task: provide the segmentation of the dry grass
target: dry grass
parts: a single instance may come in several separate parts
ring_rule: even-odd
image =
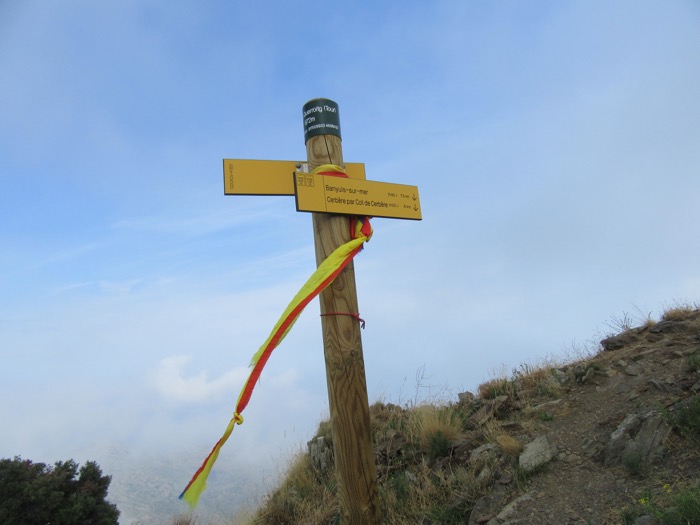
[[[458,404],[424,404],[407,408],[389,403],[377,402],[370,407],[370,424],[376,453],[382,456],[378,490],[385,525],[400,525],[423,522],[427,519],[434,523],[461,523],[466,508],[478,499],[485,484],[474,477],[472,470],[460,466],[453,469],[450,460],[453,448],[465,435],[465,428],[474,407]],[[255,524],[274,524],[311,523],[322,525],[335,523],[338,510],[333,472],[324,478],[314,468],[308,455],[300,454],[294,459],[284,480],[276,491],[272,493],[250,523]],[[508,378],[504,373],[478,387],[482,402],[507,395],[516,402],[556,398],[562,394],[561,386],[552,372],[555,364],[552,360],[535,365],[523,365]],[[503,429],[500,422],[494,419],[488,419],[477,428],[485,442],[496,444],[509,457],[517,457],[523,450],[522,444]],[[401,454],[396,454],[384,445],[388,435],[401,440]],[[330,439],[330,422],[324,420],[316,433]],[[455,499],[461,503],[455,508]]]
[[[265,503],[253,519],[252,524],[268,524],[291,525],[299,523],[312,523],[321,525],[330,524],[337,512],[337,502],[335,496],[335,481],[330,479],[319,479],[312,465],[310,455],[299,453],[293,460],[286,477],[279,488],[268,497]]]
[[[520,401],[526,401],[536,398],[543,398],[557,399],[564,393],[560,382],[554,374],[554,369],[560,366],[554,359],[547,359],[537,364],[523,364],[517,369],[513,370],[512,376],[508,377],[502,373],[498,376],[478,386],[478,395],[483,399],[493,399],[504,395]]]
[[[227,525],[251,525],[254,523],[253,519],[254,513],[250,510],[245,509],[239,512],[228,521],[227,520]]]
[[[192,515],[188,514],[182,514],[184,515],[179,515],[173,518],[172,525],[197,525],[197,520]]]
[[[472,472],[462,467],[452,470],[434,472],[423,462],[412,470],[399,473],[380,486],[380,497],[382,504],[383,525],[403,525],[417,523],[463,523],[465,508],[451,505],[457,495],[463,496],[465,502],[474,502],[480,495],[478,485]]]
[[[548,400],[561,398],[569,384],[576,379],[578,362],[588,361],[596,355],[592,344],[577,350],[576,360],[563,362],[548,358],[535,364],[525,364],[509,373],[503,369],[478,387],[478,398],[455,404],[446,403],[418,404],[417,398],[403,406],[381,402],[374,403],[370,408],[370,425],[379,475],[378,490],[384,525],[401,525],[417,523],[455,524],[464,522],[464,518],[492,480],[477,479],[473,464],[465,461],[456,445],[464,438],[464,443],[495,444],[498,448],[499,467],[508,472],[524,448],[511,434],[502,417],[517,409],[518,426],[527,434],[528,428],[535,429],[555,416],[537,407]],[[307,454],[300,454],[294,460],[284,481],[265,501],[262,507],[251,520],[239,523],[248,525],[308,523],[327,525],[337,522],[338,510],[334,472],[324,475],[317,474]],[[690,320],[700,323],[700,311],[696,305],[678,304],[664,312],[662,320]],[[688,365],[691,373],[700,373],[700,352],[689,356]],[[698,428],[698,410],[683,415],[694,433]],[[624,318],[614,321],[614,327],[623,330],[631,329],[631,318],[625,314]],[[331,440],[330,422],[324,421],[319,426],[317,434]],[[648,317],[643,326],[650,329],[656,323]],[[522,477],[517,468],[512,472],[517,481]],[[494,469],[486,469],[478,474],[482,477]],[[491,401],[506,395],[508,400]],[[418,390],[422,389],[420,374]]]
[[[450,405],[441,407],[430,405],[422,405],[411,411],[407,423],[409,433],[413,436],[413,441],[419,444],[422,451],[431,459],[445,457],[449,452],[451,445],[463,437],[464,423],[460,410],[455,406]]]
[[[401,525],[429,521],[433,523],[461,523],[465,512],[481,495],[487,483],[476,479],[473,470],[462,466],[452,467],[451,456],[454,447],[465,435],[465,426],[474,407],[459,404],[421,405],[408,408],[388,403],[376,402],[370,408],[370,424],[376,453],[383,453],[378,489],[384,525]],[[302,454],[295,459],[279,489],[269,496],[251,524],[284,524],[301,523],[330,524],[335,522],[338,510],[333,479],[320,479],[307,454]],[[503,375],[479,386],[482,401],[505,395],[517,400],[525,396],[553,397],[560,392],[551,371],[552,363],[536,366],[523,366],[510,378]],[[522,444],[505,431],[499,421],[490,419],[477,429],[486,442],[495,443],[507,456],[516,457],[524,450]],[[401,454],[395,455],[385,450],[382,441],[388,435],[402,437]],[[329,422],[322,422],[316,435],[330,436]]]
[[[397,430],[404,430],[407,418],[407,410],[395,404],[386,404],[382,402],[377,402],[370,406],[370,427],[373,434],[388,427]]]
[[[464,516],[489,484],[483,479],[477,479],[473,469],[454,465],[451,460],[454,447],[466,434],[467,422],[471,425],[471,436],[489,443],[495,443],[508,457],[515,458],[523,451],[522,445],[503,428],[497,418],[488,417],[474,429],[473,406],[466,404],[423,404],[409,408],[377,401],[370,408],[370,425],[376,454],[381,458],[377,468],[380,473],[378,491],[385,525],[401,525],[426,522],[450,524],[462,523]],[[297,456],[280,487],[268,497],[250,525],[308,523],[323,525],[334,523],[338,510],[333,472],[324,479],[315,471],[307,454]],[[561,387],[552,372],[555,363],[548,361],[536,366],[523,365],[509,377],[503,374],[479,386],[480,403],[505,395],[515,401],[557,397],[561,394]],[[322,421],[316,434],[330,437],[330,424]],[[387,435],[401,442],[400,454],[387,442]]]
[[[384,525],[404,525],[410,523],[422,523],[427,518],[434,523],[457,523],[467,509],[480,495],[473,473],[462,467],[452,470],[449,459],[453,445],[464,436],[465,409],[457,405],[421,405],[409,410],[396,405],[377,402],[370,407],[370,418],[375,448],[387,434],[403,436],[402,453],[396,456],[389,454],[383,456],[388,465],[377,466],[381,473],[378,489]],[[322,479],[314,469],[308,454],[300,454],[294,460],[285,479],[277,490],[269,496],[250,524],[275,524],[310,523],[324,525],[334,523],[338,510],[335,491],[334,473],[330,473],[328,479]],[[434,469],[437,461],[445,461],[443,468]],[[324,433],[328,425],[320,424],[319,433]],[[454,506],[456,496],[460,497],[460,505]],[[408,451],[415,451],[408,461]]]
[[[321,421],[317,430],[315,436],[320,436],[324,438],[328,443],[332,443],[332,429],[330,419]]]
[[[555,399],[559,398],[563,393],[563,389],[559,381],[556,377],[553,372],[557,365],[554,361],[547,360],[537,365],[521,365],[519,369],[514,372],[514,382],[518,385],[519,397],[522,400],[526,400],[539,397],[543,397]]]
[[[510,435],[506,434],[498,434],[495,439],[496,442],[501,448],[505,453],[511,456],[516,457],[523,451],[523,445]]]
[[[662,321],[677,321],[684,320],[690,317],[692,317],[698,314],[698,304],[678,303],[677,304],[665,310],[662,315]]]
[[[497,377],[479,385],[478,388],[478,395],[483,399],[495,399],[495,398],[503,395],[515,397],[517,393],[515,385],[512,380],[502,377]]]

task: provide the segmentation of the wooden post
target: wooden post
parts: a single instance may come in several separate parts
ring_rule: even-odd
[[[368,399],[360,329],[357,319],[346,315],[321,316],[333,443],[341,521],[341,525],[374,525],[382,523],[377,490],[377,477],[371,440]],[[304,105],[305,133],[307,160],[311,169],[323,164],[343,165],[342,149],[336,103],[326,99],[315,99]],[[348,217],[343,216],[313,213],[314,240],[317,264],[325,260],[336,248],[350,240]],[[359,313],[353,262],[351,262],[325,291],[320,294],[321,313]]]

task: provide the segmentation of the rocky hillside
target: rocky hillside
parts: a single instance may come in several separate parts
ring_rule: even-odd
[[[569,524],[582,525],[625,524],[646,525],[657,524],[700,525],[700,310],[683,306],[667,311],[660,322],[628,329],[601,341],[601,352],[589,358],[564,365],[521,366],[512,376],[494,379],[444,405],[407,407],[378,403],[371,407],[374,448],[379,477],[379,492],[385,524],[483,524],[492,525]],[[280,487],[266,501],[252,522],[263,524],[332,524],[338,521],[337,503],[334,496],[333,447],[327,422],[321,424],[318,434],[309,442],[308,453],[298,456]]]

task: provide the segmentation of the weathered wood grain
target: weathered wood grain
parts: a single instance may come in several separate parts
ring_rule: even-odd
[[[360,327],[357,319],[344,315],[321,316],[333,443],[338,486],[338,492],[342,525],[376,525],[382,523],[377,490],[377,478],[371,441],[368,399]],[[350,240],[348,217],[323,214],[313,214],[314,237],[317,265],[339,246]],[[321,313],[342,312],[359,313],[354,270],[352,261],[327,289],[320,296]],[[322,135],[310,138],[307,142],[307,158],[311,168],[327,163],[343,165],[341,139],[331,135]]]

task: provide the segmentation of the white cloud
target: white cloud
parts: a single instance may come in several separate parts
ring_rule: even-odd
[[[221,158],[298,158],[303,155],[299,115],[302,102],[313,96],[330,96],[341,104],[346,161],[366,162],[369,179],[419,185],[425,221],[375,221],[376,235],[356,264],[370,399],[378,393],[396,401],[423,364],[432,384],[472,387],[502,361],[513,367],[572,340],[587,340],[597,324],[634,307],[657,309],[662,301],[698,300],[699,222],[696,218],[698,147],[698,19],[683,2],[661,7],[630,2],[547,6],[466,5],[458,0],[445,0],[432,7],[413,0],[395,9],[377,4],[362,10],[338,4],[327,15],[351,28],[328,43],[344,74],[322,73],[304,35],[280,31],[304,20],[310,7],[207,2],[189,14],[161,3],[105,5],[73,0],[66,10],[31,2],[0,21],[1,66],[0,89],[9,111],[0,125],[2,167],[0,277],[0,347],[6,364],[0,372],[0,415],[14,425],[0,441],[1,450],[25,454],[116,439],[148,450],[183,446],[208,449],[223,429],[248,371],[247,362],[314,265],[309,215],[295,214],[293,198],[222,197]],[[327,404],[318,305],[311,305],[269,363],[226,457],[262,455],[290,443],[288,428],[297,428],[293,440],[304,443]],[[227,19],[227,31],[212,31],[214,19]]]
[[[225,395],[229,395],[237,389],[241,387],[249,372],[248,368],[238,367],[224,373],[216,378],[210,379],[206,371],[199,372],[195,375],[187,375],[187,366],[192,360],[192,356],[179,355],[165,358],[159,361],[155,374],[155,385],[160,395],[167,399],[180,402],[193,403],[198,403],[221,399]]]

